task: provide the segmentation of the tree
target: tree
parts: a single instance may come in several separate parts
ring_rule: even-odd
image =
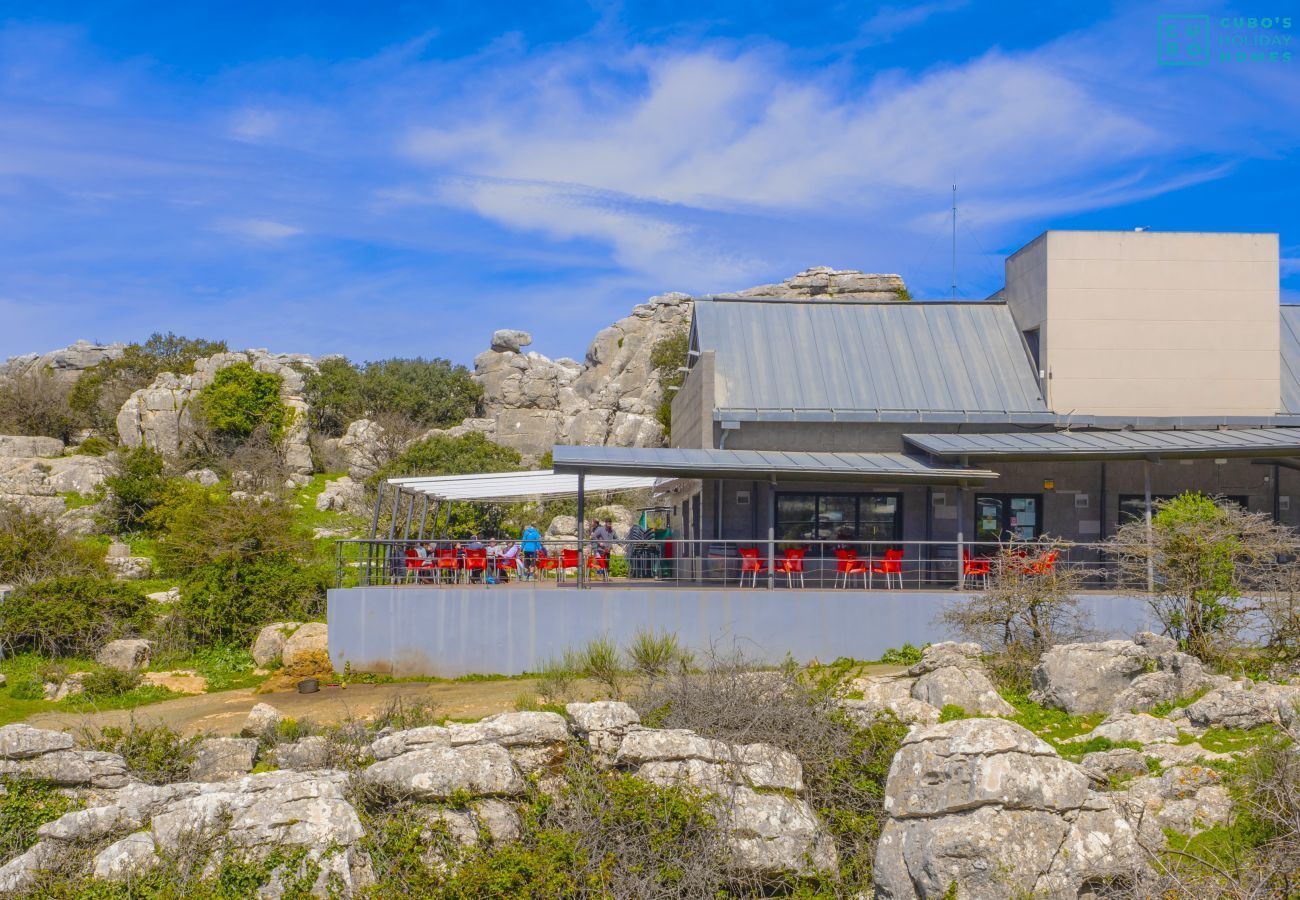
[[[69,443],[81,425],[81,418],[69,404],[70,383],[56,376],[47,369],[39,369],[20,375],[13,375],[0,378],[0,433],[53,437]]]
[[[1022,546],[1005,546],[991,559],[987,589],[974,592],[946,606],[941,620],[964,637],[1017,658],[1036,658],[1055,644],[1080,640],[1088,635],[1087,616],[1077,597],[1085,578],[1084,572],[1063,562],[1065,544],[1049,539],[1034,545],[1032,555]]]
[[[148,514],[163,501],[167,488],[167,479],[164,475],[165,461],[159,453],[143,445],[133,450],[119,454],[116,460],[116,471],[104,480],[109,493],[105,516],[108,524],[116,532],[131,532],[143,527]]]
[[[1186,493],[1160,504],[1152,519],[1149,539],[1144,520],[1122,525],[1108,543],[1108,551],[1117,559],[1123,582],[1141,593],[1167,634],[1177,639],[1187,652],[1209,660],[1228,647],[1266,599],[1289,587],[1292,565],[1288,563],[1300,549],[1300,543],[1290,530],[1276,525],[1265,515],[1248,512],[1233,504],[1198,493]],[[1149,573],[1152,581],[1150,592],[1146,590]]]
[[[663,392],[663,396],[656,411],[656,419],[664,428],[666,435],[671,429],[671,404],[675,392],[669,388],[679,388],[684,382],[685,374],[679,370],[687,365],[689,348],[689,330],[683,326],[657,342],[651,350],[650,363],[657,375]]]
[[[192,373],[198,359],[227,351],[226,342],[187,338],[170,333],[153,333],[145,342],[128,344],[118,358],[108,360],[80,374],[69,397],[70,406],[91,426],[107,434],[114,433],[116,415],[133,391],[149,386],[160,373],[171,372],[180,375]]]
[[[468,369],[443,359],[391,359],[367,363],[359,368],[340,356],[325,360],[306,377],[305,395],[312,412],[312,424],[319,432],[334,436],[342,435],[348,423],[361,418],[406,420],[418,429],[445,427],[456,424],[473,414],[482,395],[482,388],[474,381]]]
[[[197,406],[200,419],[217,437],[239,441],[246,439],[260,428],[265,427],[273,439],[278,440],[292,420],[292,413],[280,399],[282,380],[278,374],[259,372],[249,363],[236,363],[217,372],[212,383],[206,386],[198,393]]]

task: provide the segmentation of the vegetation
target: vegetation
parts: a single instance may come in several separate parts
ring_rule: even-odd
[[[145,783],[159,785],[187,780],[189,769],[195,758],[200,738],[182,738],[176,731],[163,725],[144,726],[133,718],[127,728],[108,726],[97,732],[85,732],[81,742],[90,749],[120,754],[125,760],[132,775]]]
[[[0,433],[7,434],[53,437],[69,443],[80,426],[79,419],[67,402],[71,383],[48,370],[36,370],[25,374],[0,377]]]
[[[42,781],[0,776],[0,860],[7,861],[27,850],[38,841],[37,831],[41,825],[54,820],[77,807],[77,803],[57,790],[54,786]]]
[[[671,404],[676,392],[673,388],[680,388],[685,379],[685,373],[679,370],[687,365],[689,346],[689,328],[683,327],[659,340],[651,350],[650,364],[657,375],[663,391],[663,396],[655,414],[656,419],[663,427],[667,435],[671,430]]]
[[[458,424],[475,412],[482,390],[465,367],[453,364],[444,359],[390,359],[356,366],[340,356],[321,360],[317,372],[307,373],[305,395],[311,410],[313,430],[329,436],[340,436],[350,422],[364,418],[383,421],[390,426],[396,420],[403,420],[424,429]]]
[[[1109,551],[1117,559],[1125,581],[1140,591],[1166,633],[1178,640],[1188,652],[1205,660],[1220,658],[1239,643],[1239,635],[1261,608],[1258,598],[1277,593],[1292,594],[1296,566],[1291,562],[1300,546],[1293,531],[1274,524],[1268,516],[1249,512],[1198,493],[1187,493],[1160,504],[1152,519],[1149,542],[1145,522],[1123,524],[1109,542]],[[1152,590],[1147,592],[1149,575]]]
[[[0,583],[22,586],[46,579],[67,576],[101,576],[106,573],[101,550],[65,534],[58,526],[53,517],[14,504],[0,503]]]
[[[118,454],[115,463],[115,472],[106,478],[105,483],[108,493],[105,516],[108,526],[117,533],[136,531],[143,526],[149,513],[161,504],[168,488],[168,482],[164,475],[166,467],[163,457],[153,449],[143,446]]]
[[[273,440],[278,440],[292,421],[292,413],[280,399],[282,380],[278,374],[260,372],[248,363],[238,363],[218,370],[211,383],[198,393],[196,411],[201,420],[217,437],[239,441],[249,438],[260,429],[265,430]]]
[[[34,583],[18,589],[0,605],[0,637],[8,650],[32,650],[52,656],[92,655],[109,640],[144,633],[152,626],[154,614],[152,604],[133,584],[85,576],[67,576]]]

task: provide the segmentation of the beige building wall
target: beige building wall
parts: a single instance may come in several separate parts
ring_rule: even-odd
[[[1008,259],[1006,299],[1021,329],[1040,328],[1040,363],[1049,404],[1056,413],[1116,416],[1256,416],[1277,414],[1280,404],[1279,249],[1277,234],[1048,231]]]

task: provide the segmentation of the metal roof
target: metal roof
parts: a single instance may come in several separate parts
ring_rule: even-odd
[[[599,473],[635,472],[669,477],[700,478],[734,477],[743,478],[778,476],[783,480],[843,480],[925,482],[992,479],[998,477],[994,472],[961,466],[938,464],[901,453],[856,453],[670,448],[630,448],[583,446],[556,446],[553,451],[553,463],[557,471]]]
[[[836,421],[989,421],[1050,422],[1054,418],[1047,408],[1021,336],[1006,306],[998,303],[954,303],[798,301],[700,299],[695,304],[693,325],[699,350],[715,353],[715,404],[723,418],[739,420]]]
[[[1300,428],[1248,428],[1216,430],[1147,430],[942,434],[904,434],[904,441],[934,456],[948,459],[961,458],[984,460],[1013,459],[1120,459],[1216,457],[1264,457],[1300,453]]]
[[[476,474],[454,476],[389,478],[387,483],[407,492],[423,494],[437,500],[498,501],[502,502],[577,496],[577,476],[572,474],[557,474],[551,470]],[[586,479],[585,489],[589,492],[602,492],[643,489],[653,487],[657,479],[653,477],[618,475],[614,476],[591,476]]]
[[[1281,344],[1281,411],[1285,413],[1300,414],[1300,306],[1284,305],[1280,311],[1281,326],[1280,330]]]

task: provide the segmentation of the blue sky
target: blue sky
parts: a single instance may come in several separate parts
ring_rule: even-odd
[[[917,297],[947,297],[950,287],[949,190],[959,184],[958,295],[979,299],[1002,285],[1002,258],[1046,228],[1279,231],[1284,301],[1300,303],[1300,51],[1290,63],[1242,62],[1175,68],[1156,64],[1156,19],[1161,12],[1297,17],[1272,35],[1300,37],[1300,4],[1022,4],[945,0],[917,3],[487,3],[48,3],[0,4],[0,356],[60,347],[78,338],[132,341],[157,329],[226,340],[233,346],[372,357],[439,354],[468,364],[498,326],[530,329],[541,353],[580,357],[594,332],[655,292],[716,292],[776,280],[815,264],[902,274]]]

